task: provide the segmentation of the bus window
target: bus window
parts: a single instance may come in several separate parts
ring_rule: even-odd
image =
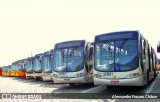
[[[126,40],[114,41],[115,42],[110,41],[103,43],[96,44],[96,49],[95,53],[97,54],[96,57],[96,68],[101,71],[121,71],[134,70],[132,69],[137,68],[138,64],[137,51],[138,53],[137,46],[137,40],[133,40],[125,39]]]
[[[96,49],[97,56],[96,54],[97,59],[96,64],[98,68],[101,68],[98,70],[107,71],[114,71],[114,42],[109,42],[105,43],[100,43],[96,45],[96,46],[97,51]],[[111,65],[109,66],[107,65]],[[112,68],[111,66],[112,65]]]
[[[55,67],[55,71],[59,71],[63,72],[70,71],[68,72],[73,71],[78,71],[82,69],[83,67],[82,68],[83,56],[83,48],[81,47],[78,47],[74,48],[70,48],[60,49],[55,51],[55,65],[54,63]]]

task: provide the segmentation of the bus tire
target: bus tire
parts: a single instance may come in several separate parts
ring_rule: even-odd
[[[105,86],[109,89],[113,89],[115,87],[113,86]]]
[[[94,82],[88,84],[91,86],[94,86]]]
[[[40,78],[36,78],[36,81],[40,81]]]
[[[70,86],[75,86],[75,83],[69,83]]]

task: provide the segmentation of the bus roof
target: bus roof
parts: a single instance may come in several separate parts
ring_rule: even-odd
[[[95,42],[102,42],[106,40],[110,40],[119,39],[123,39],[130,38],[137,39],[138,37],[139,31],[120,31],[116,32],[113,32],[102,34],[95,36]],[[121,36],[118,34],[123,34]]]
[[[53,54],[54,53],[54,49],[51,49],[50,52],[50,54]]]
[[[51,54],[50,53],[50,51],[46,51],[45,53],[44,51],[44,56],[47,55]]]
[[[27,60],[33,60],[35,58],[33,57],[28,57]]]
[[[85,44],[85,40],[70,40],[72,41],[68,41],[57,43],[56,42],[54,49],[58,49],[71,47],[80,46],[84,46]]]
[[[36,58],[39,57],[43,56],[43,53],[39,53],[41,54],[36,54],[35,56]]]

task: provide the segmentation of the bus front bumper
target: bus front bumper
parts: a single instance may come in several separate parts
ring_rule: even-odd
[[[33,73],[26,73],[26,78],[34,78],[34,77]]]
[[[50,73],[43,73],[42,77],[43,81],[53,81],[53,75]]]
[[[35,79],[40,78],[42,78],[42,73],[34,73],[34,77]]]
[[[86,75],[85,76],[72,78],[67,78],[69,77],[63,78],[57,78],[53,77],[54,84],[55,83],[89,83],[87,78],[88,78]]]
[[[117,79],[106,79],[102,78],[104,79],[100,78],[95,78],[94,76],[94,85],[100,85],[115,86],[144,86],[144,79],[142,75],[141,76],[133,78],[129,78]]]

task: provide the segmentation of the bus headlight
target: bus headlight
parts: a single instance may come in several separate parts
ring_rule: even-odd
[[[94,74],[94,77],[97,78],[99,77],[99,74]]]
[[[58,77],[58,75],[57,74],[53,74],[53,77]]]
[[[103,77],[101,73],[97,73],[99,74],[94,74],[94,77],[97,78],[102,78]]]
[[[132,73],[130,74],[129,74],[125,77],[127,78],[131,78],[139,76],[139,73]]]
[[[79,73],[75,76],[80,77],[84,76],[84,73]]]

